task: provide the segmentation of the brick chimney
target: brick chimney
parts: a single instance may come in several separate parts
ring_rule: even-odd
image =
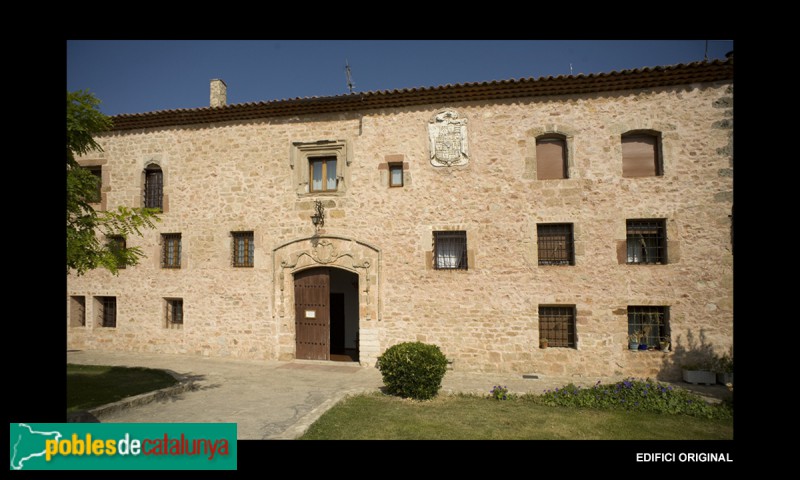
[[[227,105],[227,87],[224,81],[220,79],[212,79],[210,83],[210,107],[222,107]]]

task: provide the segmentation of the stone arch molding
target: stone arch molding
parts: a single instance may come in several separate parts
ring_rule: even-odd
[[[381,322],[381,250],[367,243],[343,236],[329,235],[322,235],[296,239],[273,248],[273,310],[278,326],[279,359],[293,359],[295,354],[294,297],[294,273],[317,267],[328,267],[339,268],[356,273],[359,279],[359,349],[361,365],[374,365],[379,353],[377,322]]]

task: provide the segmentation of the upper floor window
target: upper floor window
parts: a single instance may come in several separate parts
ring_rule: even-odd
[[[96,181],[96,189],[92,193],[91,197],[87,199],[90,203],[100,203],[102,196],[102,167],[98,166],[94,166],[92,167],[84,167],[92,174]]]
[[[627,220],[626,232],[627,250],[627,264],[667,264],[666,233],[665,220],[661,219],[652,220],[650,219],[640,219],[636,220]]]
[[[337,176],[337,157],[323,157],[321,158],[309,158],[309,168],[310,178],[309,183],[311,192],[321,192],[336,191],[338,183]]]
[[[114,235],[108,237],[108,244],[109,248],[112,252],[117,258],[121,258],[121,252],[125,251],[127,247],[125,237],[121,235]],[[126,265],[124,261],[120,261],[117,266],[117,268],[122,269],[126,268]]]
[[[536,138],[536,172],[538,180],[557,179],[563,179],[568,178],[566,137],[553,134]]]
[[[403,164],[401,163],[389,163],[389,182],[390,187],[401,187],[404,185]]]
[[[659,176],[663,174],[660,153],[660,136],[655,133],[635,131],[623,134],[621,138],[622,142],[623,177],[636,177]]]
[[[468,265],[467,244],[466,231],[434,231],[434,269],[445,269],[468,270]]]
[[[538,262],[539,265],[574,265],[573,230],[573,224],[537,224]]]
[[[181,233],[175,234],[162,234],[162,263],[161,261],[162,268],[181,268]]]
[[[233,267],[254,267],[254,236],[253,232],[233,232]]]
[[[161,169],[158,165],[153,164],[147,167],[145,171],[145,188],[144,192],[145,202],[145,207],[163,210],[163,173]]]

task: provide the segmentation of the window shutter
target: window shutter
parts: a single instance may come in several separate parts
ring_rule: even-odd
[[[655,176],[659,175],[657,145],[657,137],[650,135],[630,135],[622,137],[623,177],[636,177]]]
[[[539,180],[556,179],[562,179],[567,178],[565,165],[566,151],[564,139],[558,138],[544,138],[536,140],[537,170],[537,177]]]

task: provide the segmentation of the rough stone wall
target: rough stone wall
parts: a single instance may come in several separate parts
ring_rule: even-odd
[[[143,167],[156,161],[164,171],[164,192],[169,204],[157,229],[127,243],[144,247],[149,258],[114,277],[103,270],[68,279],[68,295],[86,295],[87,327],[68,327],[69,347],[169,352],[265,359],[291,357],[292,340],[278,312],[276,247],[315,233],[310,221],[315,195],[299,195],[289,157],[292,142],[346,139],[352,155],[345,195],[324,196],[327,212],[323,234],[361,241],[380,249],[380,263],[367,274],[376,300],[366,308],[367,294],[362,295],[361,333],[361,343],[370,360],[396,342],[419,340],[438,344],[459,370],[588,375],[622,374],[673,377],[687,348],[700,340],[723,352],[732,342],[732,257],[730,232],[732,201],[732,85],[724,83],[635,91],[476,103],[440,104],[377,111],[110,133],[98,139],[106,151],[81,160],[103,163],[106,206],[142,205]],[[470,163],[456,167],[432,167],[429,157],[427,123],[446,106],[468,120]],[[668,265],[620,265],[618,250],[626,238],[626,218],[667,218]],[[627,305],[669,305],[672,348],[670,353],[627,351]],[[663,177],[622,178],[620,134],[640,129],[662,132]],[[576,305],[577,348],[538,348],[538,305]],[[575,266],[537,266],[536,223],[574,223]],[[568,136],[569,179],[537,181],[532,157],[537,134],[558,132]],[[466,229],[470,262],[468,271],[443,271],[430,268],[433,230]],[[231,267],[231,231],[255,231],[255,268]],[[182,269],[160,269],[160,233],[183,233]],[[117,296],[117,329],[94,328],[94,295]],[[184,329],[165,329],[166,297],[184,299]],[[388,188],[385,162],[404,162],[404,187]]]

